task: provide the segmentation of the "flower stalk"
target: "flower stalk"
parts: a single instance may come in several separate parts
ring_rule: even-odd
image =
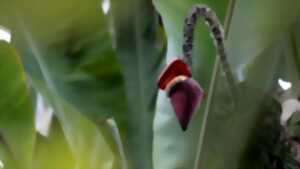
[[[192,64],[192,55],[194,36],[194,31],[198,16],[199,17],[204,17],[205,22],[206,24],[209,28],[211,32],[211,36],[213,39],[216,50],[218,57],[220,57],[220,62],[224,72],[230,88],[232,93],[237,94],[238,92],[238,88],[236,80],[233,74],[228,61],[226,52],[224,44],[224,32],[219,20],[217,16],[213,10],[206,5],[198,5],[200,4],[193,6],[189,12],[185,20],[184,29],[183,58],[183,59],[191,68]]]

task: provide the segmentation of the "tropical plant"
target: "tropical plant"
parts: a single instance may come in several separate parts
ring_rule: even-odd
[[[300,92],[300,28],[300,1],[288,0],[254,0],[250,1],[234,0],[122,0],[96,0],[84,1],[80,0],[12,1],[0,0],[0,30],[10,34],[12,39],[0,40],[0,168],[9,169],[246,169],[298,169],[300,161],[299,120],[297,113],[292,112],[288,119],[282,123],[280,118],[284,109],[283,104],[292,99],[296,103]],[[239,93],[234,96],[221,67],[223,60],[216,56],[215,47],[209,35],[209,29],[200,21],[195,30],[192,71],[194,79],[200,83],[207,95],[196,114],[192,118],[187,131],[182,131],[169,99],[163,90],[158,90],[156,81],[164,66],[173,59],[182,56],[184,19],[194,4],[206,4],[214,10],[224,26],[225,36],[225,47],[228,57],[228,61],[237,81]],[[46,119],[50,132],[43,133],[37,128],[37,123]],[[292,86],[280,88],[278,81],[287,83]],[[44,111],[48,111],[47,118]]]

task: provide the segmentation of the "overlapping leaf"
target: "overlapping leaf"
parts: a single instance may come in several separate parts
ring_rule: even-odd
[[[122,77],[116,60],[113,53],[107,27],[98,1],[91,1],[88,3],[76,1],[48,1],[44,2],[28,1],[24,2],[18,1],[12,1],[4,3],[1,11],[6,13],[1,15],[0,24],[5,26],[12,30],[13,38],[13,43],[21,54],[24,65],[33,86],[38,90],[42,92],[46,100],[52,104],[77,162],[79,168],[112,168],[113,155],[110,148],[104,139],[103,133],[97,128],[96,122],[102,126],[105,124],[105,119],[113,113],[119,113],[126,109],[125,100],[125,95],[122,88]],[[87,120],[92,118],[93,122]]]
[[[222,91],[224,80],[220,77],[214,89],[215,93],[211,104],[211,108],[209,115],[206,135],[199,162],[199,168],[227,169],[240,168],[251,168],[262,167],[271,168],[267,161],[270,156],[265,156],[266,152],[271,151],[275,157],[276,152],[272,146],[268,148],[268,143],[277,141],[272,139],[273,131],[260,127],[264,123],[266,123],[265,118],[275,117],[278,120],[281,109],[270,110],[272,106],[278,107],[279,102],[274,102],[266,108],[265,106],[266,102],[271,102],[273,96],[278,96],[278,78],[282,78],[286,80],[290,81],[294,84],[292,93],[297,94],[299,79],[299,73],[295,59],[297,56],[291,32],[300,13],[299,5],[296,5],[294,1],[286,1],[283,5],[281,1],[259,0],[255,1],[236,1],[234,13],[229,31],[228,42],[228,49],[230,60],[240,81],[244,81],[240,84],[241,90],[241,94],[238,99],[237,106],[233,107],[226,100],[226,94]],[[275,126],[278,125],[278,121],[273,121]],[[272,8],[266,8],[268,4]],[[264,136],[260,135],[265,132]],[[249,151],[252,146],[253,149]]]
[[[66,135],[70,134],[66,126],[71,125],[76,128],[76,122],[65,118],[67,112],[63,112],[65,104],[71,107],[73,113],[80,113],[100,126],[105,125],[107,118],[113,117],[120,126],[121,139],[126,143],[126,153],[133,168],[151,167],[152,135],[152,113],[155,96],[155,80],[159,64],[162,57],[159,56],[160,46],[153,37],[156,33],[157,17],[149,1],[131,1],[125,9],[130,8],[124,18],[109,26],[107,20],[101,10],[101,1],[92,1],[86,2],[75,0],[63,1],[50,1],[44,2],[28,1],[24,2],[14,1],[4,3],[3,11],[7,12],[6,16],[1,19],[0,23],[12,29],[15,35],[14,43],[22,55],[22,60],[33,83],[41,90],[41,88],[49,93],[45,95],[53,105]],[[111,32],[115,24],[116,28],[113,34],[117,37],[115,41],[119,60],[117,60],[109,33]],[[124,31],[120,26],[124,21],[134,21]],[[139,16],[140,7],[147,9],[146,17]],[[113,16],[119,15],[120,11],[114,11]],[[130,12],[139,17],[134,20]],[[61,100],[62,104],[54,100]],[[68,139],[71,145],[73,140]],[[111,5],[114,9],[114,1]],[[131,10],[132,6],[137,9]],[[150,18],[144,21],[145,18]]]
[[[0,159],[2,167],[10,169],[22,168],[27,169],[31,169],[34,142],[35,138],[34,121],[34,116],[26,82],[25,74],[19,57],[12,47],[7,43],[3,41],[0,41],[0,78],[1,82],[0,93]]]
[[[111,16],[113,21],[116,45],[116,50],[118,58],[122,66],[121,66],[124,77],[129,109],[125,116],[116,118],[121,118],[121,132],[125,142],[125,146],[127,149],[127,157],[129,160],[130,164],[129,168],[136,169],[142,168],[145,169],[152,169],[152,145],[153,135],[152,126],[154,110],[154,104],[156,97],[156,80],[161,63],[163,59],[161,52],[163,48],[163,37],[156,37],[160,33],[159,26],[158,17],[152,5],[151,1],[142,0],[128,0],[124,1],[112,0],[112,12]]]
[[[35,146],[34,157],[34,162],[33,169],[55,169],[59,168],[70,169],[74,169],[78,163],[77,163],[68,143],[61,128],[61,127],[56,119],[53,119],[53,121],[49,135],[50,136],[44,137],[38,134]]]

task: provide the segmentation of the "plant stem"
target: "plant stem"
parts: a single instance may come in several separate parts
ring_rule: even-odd
[[[200,169],[200,164],[202,148],[203,146],[206,128],[207,121],[211,106],[212,100],[214,94],[214,90],[216,82],[217,75],[219,72],[219,67],[220,57],[217,57],[215,61],[215,65],[214,65],[212,77],[208,93],[209,94],[204,112],[203,122],[201,127],[198,145],[197,149],[196,160],[194,165],[194,169]],[[235,0],[230,0],[229,2],[228,9],[228,13],[225,20],[225,38],[227,37],[229,29],[233,11],[235,4]]]
[[[207,6],[205,5],[194,5],[191,9],[188,15],[185,20],[184,33],[184,38],[183,49],[184,59],[190,67],[192,64],[192,52],[193,48],[194,30],[196,23],[198,17],[202,16],[210,29],[212,38],[213,38],[217,53],[220,59],[220,63],[222,67],[229,85],[231,92],[235,94],[234,95],[235,97],[238,92],[238,90],[237,83],[230,67],[230,65],[228,61],[226,52],[224,44],[224,32],[219,20],[217,16],[213,10]],[[232,15],[232,13],[229,14]]]

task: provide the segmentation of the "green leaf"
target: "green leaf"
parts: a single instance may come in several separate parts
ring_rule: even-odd
[[[184,133],[181,129],[169,101],[164,92],[159,92],[154,123],[154,144],[153,160],[154,168],[159,169],[188,169],[193,168],[196,160],[198,141],[202,124],[203,124],[203,112],[206,106],[206,102],[202,103],[201,107],[196,116],[193,118],[188,130]],[[183,30],[183,26],[184,20],[188,12],[192,5],[204,3],[212,7],[216,12],[219,18],[223,21],[227,7],[228,1],[215,1],[195,0],[177,1],[167,0],[163,1],[155,0],[154,3],[156,8],[159,12],[161,14],[166,31],[168,42],[167,62],[174,58],[182,56]],[[195,48],[193,54],[193,77],[199,82],[206,92],[210,86],[211,76],[212,76],[216,53],[211,39],[209,35],[210,33],[207,27],[199,19],[199,24],[195,30]]]
[[[281,0],[276,0],[275,1],[269,0],[264,0],[262,1],[256,0],[250,2],[236,1],[236,4],[232,21],[229,31],[228,42],[228,53],[233,66],[242,70],[239,66],[244,66],[250,62],[267,48],[280,38],[284,34],[291,29],[292,24],[298,20],[299,14],[299,3],[291,0],[286,1],[283,5]],[[268,6],[273,6],[269,8]]]
[[[64,130],[66,136],[78,163],[77,166],[81,169],[95,169],[99,168],[104,169],[111,169],[113,165],[114,160],[114,156],[109,146],[105,140],[101,132],[95,124],[88,120],[73,108],[66,103],[63,103],[63,113],[56,115],[61,119],[61,123]]]
[[[128,107],[129,109],[124,116],[116,116],[116,120],[120,119],[121,131],[122,138],[123,138],[129,164],[129,168],[136,169],[152,169],[152,148],[153,132],[152,127],[154,111],[154,102],[156,98],[156,80],[161,63],[163,59],[161,52],[163,48],[163,37],[157,37],[161,30],[159,26],[158,17],[150,1],[144,0],[126,0],[121,2],[116,0],[112,0],[112,4],[111,15],[114,27],[114,34],[116,45],[116,51],[121,67],[122,73],[124,77]]]
[[[68,0],[63,3],[57,0],[44,2],[38,2],[30,0],[25,3],[19,1],[1,2],[1,12],[5,12],[0,17],[0,24],[6,26],[11,30],[13,38],[13,45],[15,45],[22,58],[26,72],[35,79],[52,81],[52,85],[47,83],[48,87],[55,88],[56,92],[69,103],[86,116],[94,121],[100,121],[113,114],[121,114],[127,107],[123,84],[123,80],[119,64],[112,47],[112,42],[109,31],[109,25],[106,20],[105,16],[101,10],[101,6],[99,1],[94,0],[87,2],[83,2],[79,0]],[[51,28],[47,27],[51,24]]]
[[[39,135],[37,137],[35,148],[33,162],[34,160],[34,165],[33,169],[56,169],[60,168],[67,169],[74,169],[76,166],[76,161],[74,156],[70,148],[62,130],[61,127],[58,122],[57,119],[53,119],[52,122],[49,135],[46,137]]]
[[[69,143],[77,159],[83,159],[80,161],[88,161],[87,159],[97,159],[96,166],[99,162],[104,162],[100,166],[104,166],[106,164],[99,155],[102,149],[108,152],[107,159],[109,164],[112,157],[110,148],[114,149],[117,146],[110,140],[103,141],[105,135],[109,135],[108,131],[103,131],[105,127],[107,118],[117,115],[123,115],[127,110],[126,98],[122,74],[121,75],[120,67],[112,47],[112,43],[109,32],[109,26],[101,9],[101,5],[100,1],[94,0],[88,2],[84,2],[79,0],[69,0],[62,2],[57,0],[44,2],[38,2],[30,0],[25,3],[20,1],[13,1],[1,4],[1,8],[4,13],[0,18],[0,23],[11,29],[13,36],[13,43],[21,54],[26,71],[31,78],[33,85],[39,90],[43,90],[44,96],[53,106]],[[86,155],[84,150],[89,144],[93,145],[92,141],[100,142],[94,146],[104,146],[95,148],[96,157],[93,157],[94,154],[86,149]],[[82,167],[91,165],[83,162]],[[98,125],[102,130],[96,129]],[[110,142],[110,147],[105,143]],[[82,139],[82,145],[78,140]],[[95,134],[94,138],[89,135]],[[90,119],[94,124],[90,124]],[[80,146],[80,150],[76,149]]]
[[[35,87],[40,90],[45,97],[48,101],[54,108],[56,117],[58,119],[72,152],[76,162],[76,167],[80,169],[94,169],[98,168],[105,169],[111,169],[113,165],[115,159],[114,155],[106,141],[103,136],[103,134],[96,124],[89,120],[79,112],[73,107],[58,96],[53,92],[49,91],[41,82],[35,81]]]
[[[152,125],[154,102],[156,94],[155,80],[161,60],[161,44],[157,42],[155,37],[158,20],[150,1],[130,1],[128,8],[123,5],[120,9],[128,10],[128,14],[121,15],[124,20],[109,22],[100,9],[100,1],[94,0],[86,2],[78,0],[69,0],[62,2],[57,0],[44,2],[43,3],[30,0],[25,3],[15,1],[3,4],[5,13],[0,18],[0,23],[10,28],[15,36],[14,42],[21,54],[26,70],[35,83],[39,83],[57,96],[49,100],[53,101],[58,98],[94,122],[102,128],[107,118],[113,117],[120,127],[121,138],[126,147],[125,152],[128,157],[131,168],[151,168],[152,158]],[[63,126],[67,125],[59,115],[64,113],[57,109],[58,117]],[[109,14],[118,13],[122,14],[122,10],[113,12],[115,2],[112,2],[112,9]],[[110,36],[110,31],[116,37],[112,43]],[[113,48],[113,42],[115,42],[118,57]],[[139,11],[146,11],[142,17]],[[56,103],[54,107],[56,108],[61,103]],[[132,20],[133,14],[137,19]]]
[[[0,41],[0,78],[1,82],[0,93],[0,149],[0,161],[2,161],[5,168],[18,168],[31,169],[32,162],[33,148],[35,139],[34,116],[26,82],[25,74],[18,55],[10,45],[4,41]]]
[[[259,167],[270,168],[268,161],[269,156],[262,158],[262,154],[266,154],[266,152],[277,153],[273,146],[267,150],[263,149],[267,147],[266,143],[279,140],[271,140],[274,133],[258,126],[266,122],[265,118],[279,118],[280,110],[274,112],[270,112],[271,107],[279,102],[266,106],[266,102],[270,102],[273,96],[278,96],[277,89],[279,88],[277,80],[281,78],[292,82],[294,94],[298,94],[299,74],[295,59],[297,55],[295,52],[295,46],[293,41],[292,30],[294,30],[294,24],[299,16],[300,10],[298,2],[292,1],[287,1],[283,4],[278,0],[274,1],[270,0],[256,0],[252,1],[237,1],[234,9],[234,13],[230,27],[228,36],[227,47],[231,62],[235,70],[236,75],[241,82],[240,85],[241,92],[237,100],[236,106],[232,106],[228,96],[224,90],[224,79],[219,75],[214,87],[214,93],[209,114],[205,138],[199,164],[199,168],[221,169],[250,168],[255,168]],[[268,133],[263,136],[257,137],[261,133]],[[278,125],[279,121],[273,124]],[[270,9],[266,6],[272,6]],[[268,107],[263,109],[260,107]],[[257,152],[260,145],[261,147]]]
[[[9,3],[4,3],[0,8],[6,7],[3,10],[5,17],[0,17],[0,24],[4,25],[12,31],[13,37],[13,43],[21,54],[25,69],[34,87],[38,90],[43,91],[45,99],[51,103],[55,110],[56,115],[60,122],[69,144],[78,162],[78,167],[86,169],[101,168],[112,168],[114,157],[108,144],[104,139],[104,134],[98,127],[103,127],[105,124],[105,119],[115,114],[122,114],[127,108],[125,94],[123,87],[123,81],[119,66],[112,48],[108,27],[98,1],[95,0],[87,2],[77,0],[59,1],[49,1],[41,3],[29,0],[25,3],[18,1],[13,1]]]

